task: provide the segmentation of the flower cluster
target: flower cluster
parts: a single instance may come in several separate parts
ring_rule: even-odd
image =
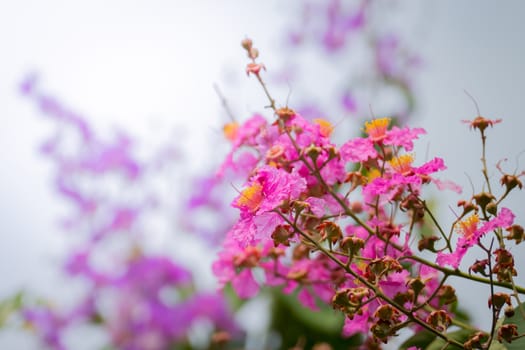
[[[162,200],[151,184],[157,181],[164,164],[172,163],[177,154],[171,145],[167,145],[146,160],[140,159],[134,152],[132,138],[122,133],[109,140],[100,137],[83,117],[65,107],[55,99],[39,91],[36,79],[31,76],[22,86],[22,92],[39,106],[43,114],[56,122],[57,131],[42,147],[43,153],[53,161],[57,169],[55,179],[57,191],[73,210],[63,221],[64,227],[73,233],[71,240],[75,243],[68,252],[64,268],[68,283],[81,283],[84,288],[72,306],[51,307],[53,302],[42,305],[25,305],[21,313],[26,325],[35,332],[47,347],[59,350],[71,348],[66,339],[78,328],[88,325],[102,330],[111,348],[134,350],[152,350],[191,345],[190,336],[197,326],[205,322],[209,325],[208,330],[225,338],[240,335],[224,296],[196,289],[191,271],[173,258],[171,252],[147,247],[144,234],[148,223],[159,210]],[[211,334],[203,335],[208,343],[213,340]]]
[[[364,334],[375,344],[385,343],[402,328],[411,327],[416,330],[424,330],[450,344],[463,347],[463,343],[446,335],[450,326],[461,326],[454,314],[457,299],[454,288],[446,283],[449,276],[472,277],[458,268],[467,251],[477,246],[488,258],[474,263],[469,272],[483,274],[471,279],[476,282],[500,286],[523,294],[525,290],[513,282],[517,272],[513,256],[506,245],[511,239],[521,243],[524,229],[514,223],[514,213],[499,204],[512,189],[522,187],[518,176],[504,173],[501,182],[505,193],[498,198],[490,192],[483,192],[459,203],[464,211],[451,226],[451,233],[445,233],[422,195],[428,186],[462,192],[457,184],[439,179],[438,173],[446,168],[443,159],[437,157],[424,162],[418,162],[413,152],[414,142],[425,133],[424,129],[393,126],[390,118],[378,118],[365,123],[362,137],[355,137],[338,146],[331,139],[332,125],[324,120],[308,120],[289,108],[274,108],[274,118],[271,122],[256,114],[227,135],[233,146],[221,168],[220,174],[229,169],[245,176],[246,181],[231,205],[240,212],[238,220],[228,233],[213,270],[223,284],[229,282],[241,297],[253,297],[262,285],[281,286],[285,293],[297,292],[298,299],[308,308],[317,309],[320,304],[328,304],[345,315],[344,335]],[[513,306],[509,294],[492,292],[489,304],[496,322],[504,305]],[[485,141],[485,128],[497,122],[478,117],[470,125],[480,130]],[[495,325],[491,332],[481,332],[484,346],[488,346],[495,338]],[[412,249],[416,240],[419,250],[428,250],[433,257],[429,259]],[[271,101],[271,108],[276,106],[258,72],[254,72]],[[437,235],[423,236],[422,225],[429,225]],[[489,246],[482,240],[489,235],[493,237]],[[517,335],[501,337],[511,342]],[[247,51],[254,50],[252,42],[248,47],[242,45]],[[494,238],[499,243],[498,250],[494,246]],[[247,69],[255,63],[255,56]],[[473,342],[474,333],[467,341]]]

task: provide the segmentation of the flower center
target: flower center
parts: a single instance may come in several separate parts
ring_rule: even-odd
[[[326,120],[319,118],[318,119],[314,119],[313,122],[320,126],[320,134],[325,137],[329,137],[333,131],[334,128],[330,122]]]
[[[412,172],[412,164],[414,160],[414,158],[412,154],[405,154],[400,156],[392,158],[389,162],[389,163],[395,171],[403,175],[406,175]]]
[[[479,218],[477,214],[475,214],[460,222],[459,223],[458,232],[462,234],[467,239],[473,236],[477,229],[478,228]]]
[[[375,119],[371,121],[367,121],[365,124],[365,131],[369,136],[372,141],[377,142],[382,140],[386,137],[386,133],[388,126],[390,122],[390,118],[381,118],[379,119]]]
[[[250,187],[248,187],[241,192],[239,197],[236,203],[239,207],[243,207],[247,208],[253,212],[257,211],[263,199],[262,189],[262,185],[258,182],[254,182]]]

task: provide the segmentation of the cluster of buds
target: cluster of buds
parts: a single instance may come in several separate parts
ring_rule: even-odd
[[[248,56],[252,62],[248,63],[246,69],[246,74],[253,74],[259,76],[261,69],[266,70],[264,64],[255,62],[259,55],[259,52],[257,48],[253,47],[253,43],[251,39],[247,38],[241,42],[241,46],[246,50]]]

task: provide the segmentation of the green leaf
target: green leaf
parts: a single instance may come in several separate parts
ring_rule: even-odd
[[[418,348],[423,349],[427,347],[436,337],[436,335],[435,334],[428,331],[422,331],[415,334],[411,337],[409,338],[402,344],[401,345],[399,349],[401,350],[405,350],[409,348],[410,347],[415,346]]]
[[[321,306],[316,312],[310,309],[301,304],[297,298],[296,292],[290,295],[286,295],[279,292],[275,295],[283,303],[287,305],[289,310],[293,313],[295,317],[303,323],[322,332],[330,333],[335,331],[340,333],[344,317],[342,314],[327,306]]]
[[[468,340],[468,338],[476,332],[469,330],[462,330],[464,329],[452,332],[446,334],[448,338],[455,340],[461,343],[463,343]],[[446,343],[444,339],[438,337],[424,349],[426,350],[439,350],[443,349]],[[451,344],[445,350],[454,350],[458,349],[463,350],[459,347]]]
[[[281,290],[274,288],[266,290],[272,291],[272,311],[271,330],[277,334],[281,339],[280,349],[288,349],[294,347],[301,338],[305,349],[311,349],[317,343],[321,342],[328,343],[334,349],[346,349],[355,348],[360,344],[361,340],[359,335],[354,337],[346,338],[341,335],[344,321],[344,317],[342,313],[334,310],[327,305],[320,303],[320,310],[314,311],[302,305],[297,298],[297,294],[287,295],[283,294]]]
[[[505,318],[502,324],[516,324],[518,328],[518,332],[520,335],[525,333],[525,316],[520,309],[520,305],[514,309],[514,316],[510,318]],[[508,350],[521,350],[525,349],[525,337],[523,337],[513,341],[510,343],[504,342],[505,346]],[[525,303],[521,303],[521,309],[525,311]]]

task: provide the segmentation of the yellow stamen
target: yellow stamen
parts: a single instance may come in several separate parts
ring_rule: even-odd
[[[368,182],[370,182],[379,177],[381,177],[381,173],[377,168],[373,168],[369,170],[367,174],[367,178]]]
[[[403,174],[407,174],[411,172],[412,170],[412,164],[414,160],[414,156],[411,154],[405,154],[400,156],[392,158],[389,162],[389,163],[395,171],[400,173]]]
[[[457,232],[461,234],[467,238],[471,237],[475,232],[477,229],[479,221],[479,218],[477,214],[474,214],[464,220],[459,222],[459,226],[457,226]]]
[[[232,122],[224,125],[223,130],[223,132],[226,138],[231,141],[234,141],[237,135],[237,132],[239,127],[238,123],[234,122]]]
[[[380,141],[385,138],[387,129],[391,119],[389,118],[380,118],[365,122],[365,131],[369,136],[372,141]]]
[[[262,186],[259,182],[255,182],[250,186],[243,190],[237,200],[237,205],[243,207],[248,207],[253,213],[257,210],[263,198],[262,190]]]
[[[329,137],[333,131],[334,128],[330,122],[326,120],[320,118],[316,119],[315,119],[312,121],[320,126],[320,131],[321,135],[325,137]]]

